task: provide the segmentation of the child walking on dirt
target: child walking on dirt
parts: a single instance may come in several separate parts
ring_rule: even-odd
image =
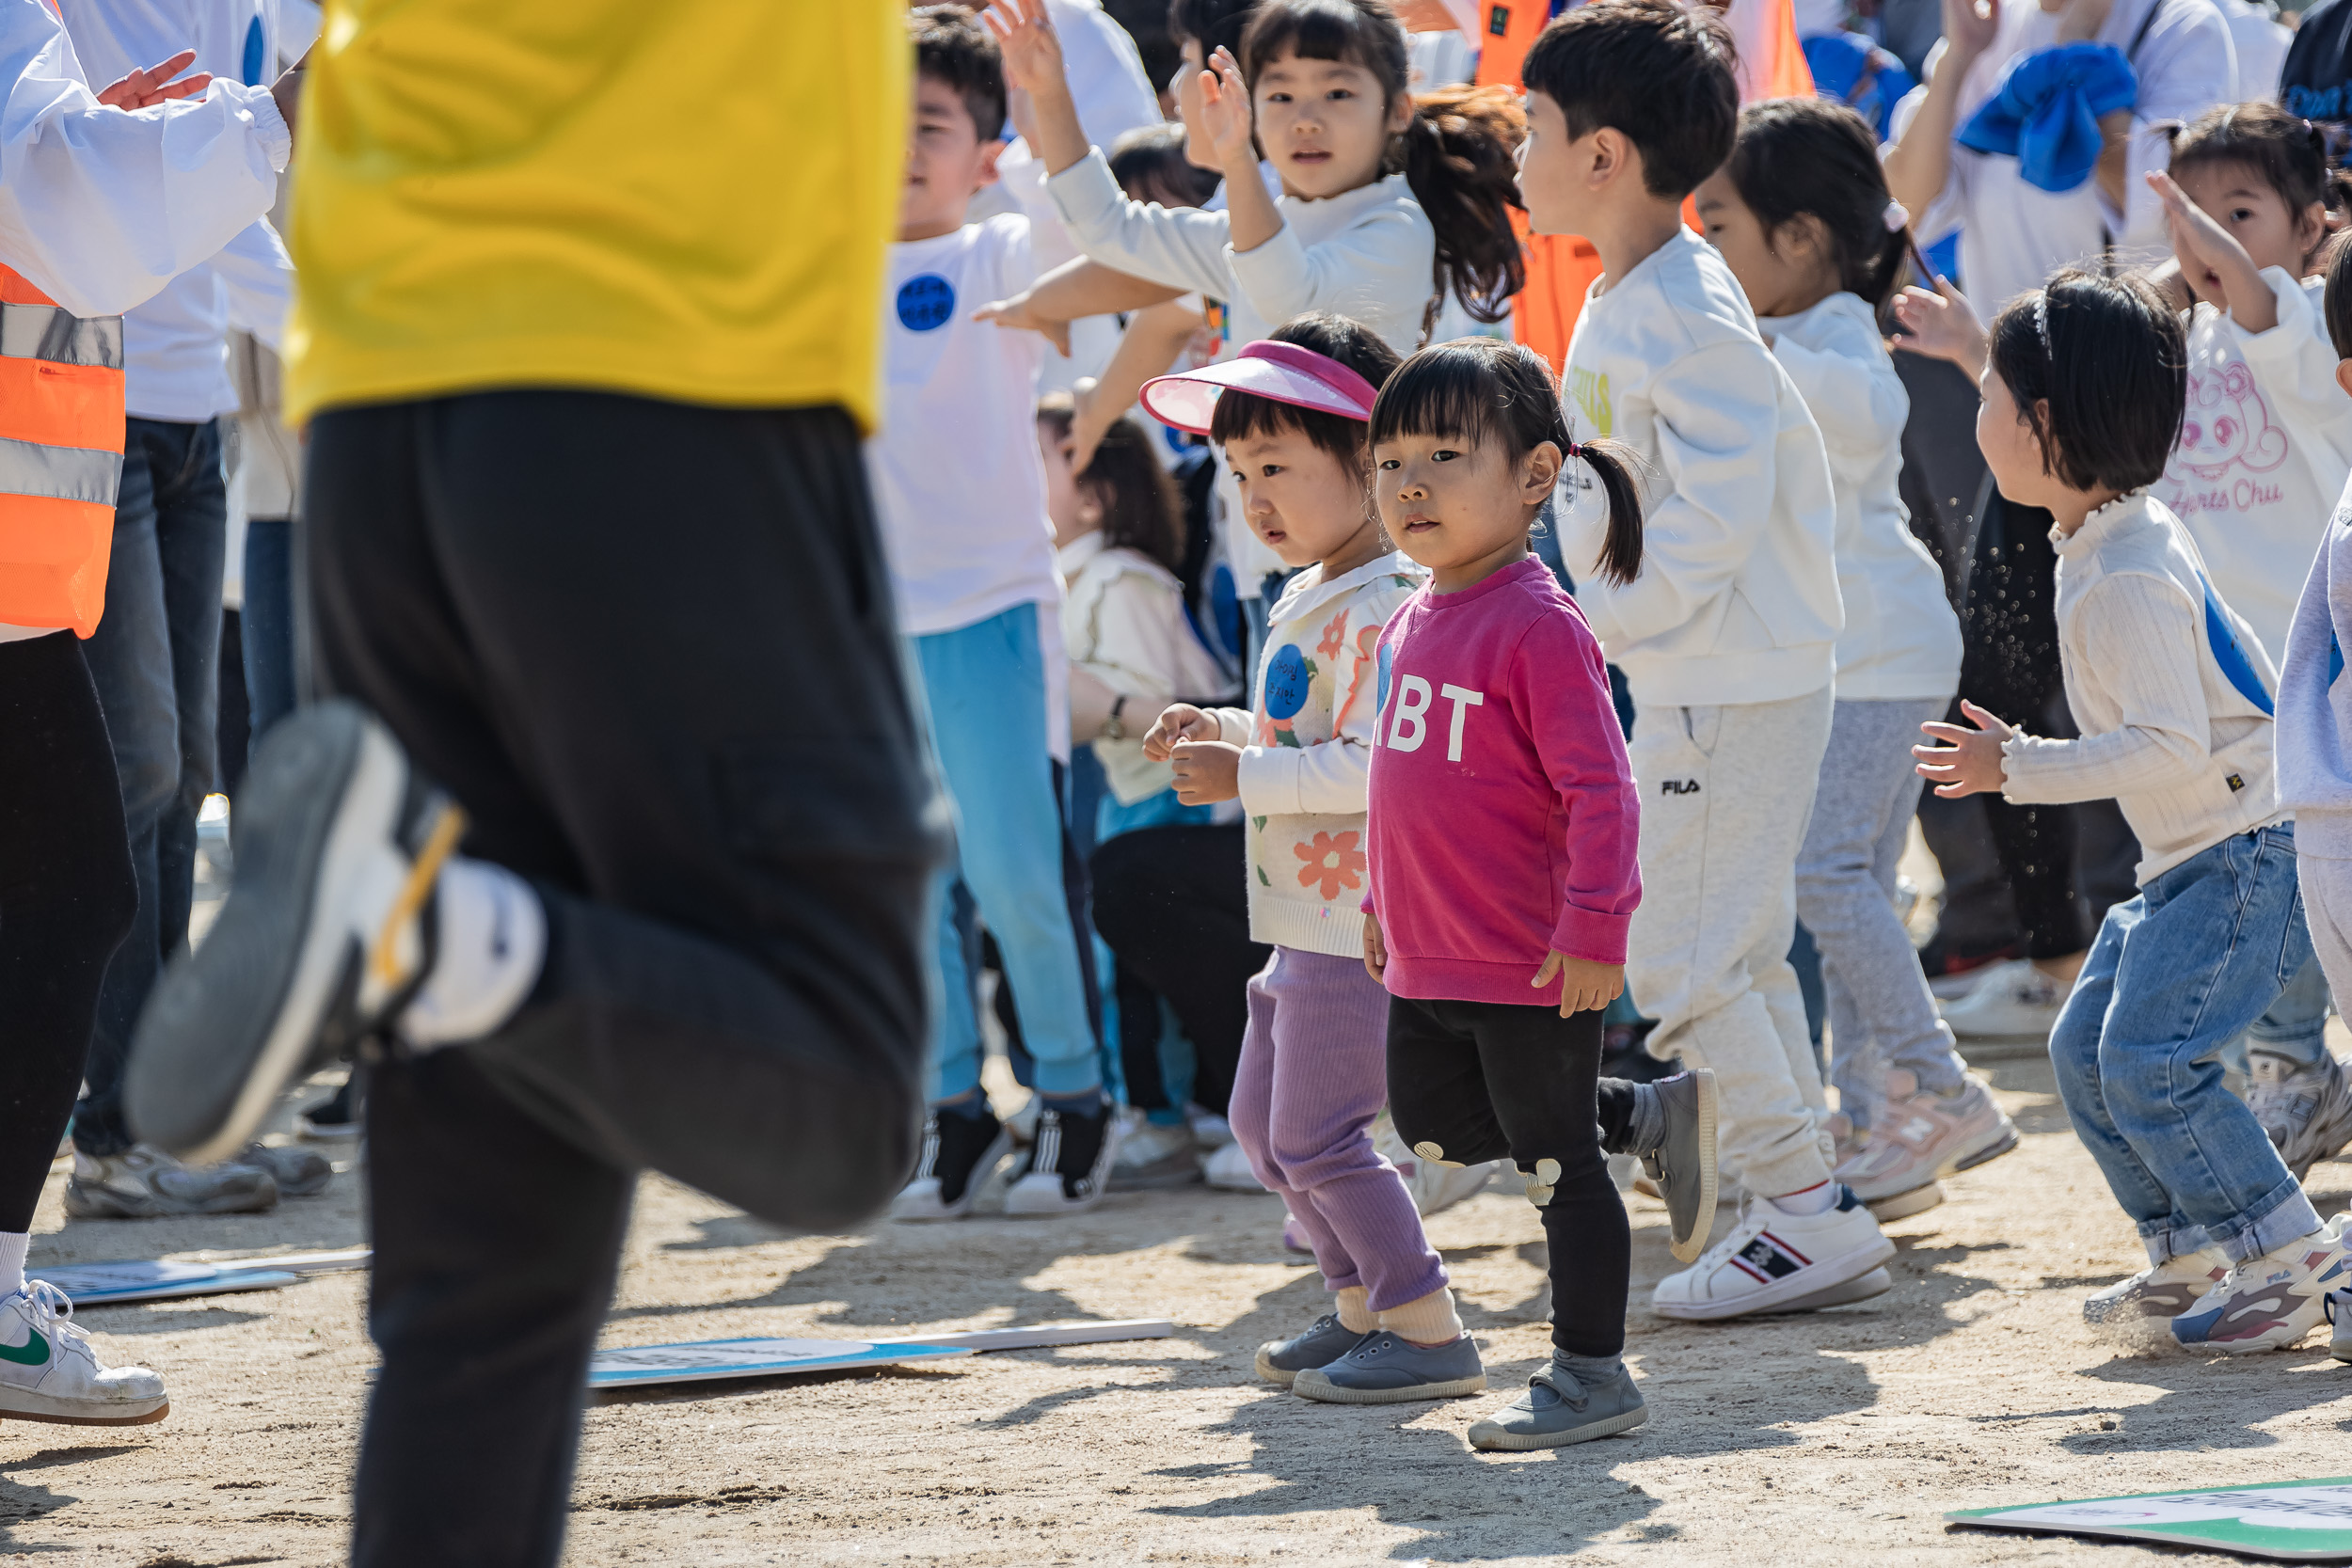
[[[2243,621],[2218,597],[2181,521],[2148,491],[2163,473],[2186,401],[2185,345],[2181,322],[2146,280],[2068,271],[2003,309],[1991,329],[1978,441],[2003,496],[2051,511],[2058,557],[2057,610],[2065,689],[2081,738],[2031,736],[1969,703],[1963,709],[1975,726],[1924,725],[1945,747],[1917,746],[1919,770],[1947,798],[1995,789],[2018,805],[2114,798],[2143,847],[2138,895],[2109,910],[2053,1033],[2050,1051],[2068,1116],[2146,1244],[2151,1267],[2088,1298],[2084,1316],[2094,1330],[2129,1340],[2168,1339],[2202,1354],[2292,1347],[2322,1320],[2325,1295],[2352,1278],[2344,1215],[2325,1226],[2249,1108],[2224,1087],[2218,1048],[2269,1008],[2312,951],[2296,892],[2296,836],[2273,784],[2271,662]]]
[[[1604,571],[1612,536],[1593,508],[1570,511],[1561,549],[1594,634],[1627,676],[1637,711],[1629,753],[1641,785],[1640,863],[1645,895],[1629,927],[1629,982],[1642,1009],[1659,1020],[1646,1049],[1713,1069],[1724,1099],[1723,1164],[1756,1198],[1731,1233],[1654,1291],[1653,1307],[1669,1318],[1713,1320],[1851,1301],[1887,1289],[1892,1246],[1867,1208],[1831,1176],[1836,1152],[1797,980],[1787,959],[1794,930],[1795,873],[1832,725],[1836,643],[1844,625],[1832,545],[1838,513],[1821,436],[1794,383],[1763,342],[1740,284],[1714,248],[1682,224],[1681,203],[1732,154],[1739,110],[1730,39],[1711,11],[1662,0],[1592,0],[1549,25],[1524,62],[1530,126],[1520,180],[1534,230],[1585,235],[1603,261],[1568,347],[1565,382],[1582,429],[1627,443],[1643,465],[1649,507],[1640,575]]]
[[[1601,1145],[1643,1114],[1632,1085],[1598,1080],[1603,1007],[1622,991],[1628,922],[1643,893],[1635,857],[1640,812],[1597,640],[1528,541],[1566,461],[1581,456],[1600,477],[1609,513],[1599,569],[1623,581],[1640,570],[1643,524],[1630,472],[1616,451],[1569,439],[1549,368],[1525,347],[1473,338],[1422,351],[1391,377],[1372,413],[1375,495],[1388,532],[1432,578],[1392,618],[1377,647],[1378,721],[1370,778],[1371,879],[1363,931],[1365,966],[1389,990],[1387,1078],[1397,1131],[1422,1159],[1470,1164],[1510,1157],[1541,1212],[1549,1246],[1555,1352],[1521,1398],[1470,1429],[1475,1448],[1522,1449],[1560,1446],[1630,1429],[1645,1419],[1644,1402],[1621,1361],[1631,1238]],[[1706,1168],[1693,1186],[1711,1186],[1712,1084],[1684,1079],[1698,1112],[1691,1147]],[[1350,1354],[1369,1365],[1427,1353],[1396,1346]]]
[[[1945,717],[1959,682],[1963,639],[1938,566],[1912,531],[1898,485],[1910,400],[1885,345],[1877,315],[1899,287],[1912,248],[1907,214],[1888,195],[1870,127],[1846,106],[1814,99],[1781,99],[1746,108],[1731,160],[1697,189],[1697,214],[1757,313],[1756,328],[1816,417],[1827,449],[1836,501],[1835,558],[1846,625],[1836,644],[1835,702],[1818,790],[1796,865],[1796,913],[1820,948],[1842,1127],[1834,1175],[1883,1219],[1920,1212],[1943,1200],[1938,1177],[1981,1164],[2016,1147],[2016,1132],[1983,1082],[1966,1072],[1892,902],[1899,860],[1922,785],[1904,751],[1920,723]]]

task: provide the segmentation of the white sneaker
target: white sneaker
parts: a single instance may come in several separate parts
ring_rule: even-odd
[[[1983,978],[1960,1000],[1944,1005],[1941,1016],[1956,1036],[1979,1038],[2047,1037],[2072,988],[2043,974],[2028,959],[2018,958],[1986,966]]]
[[[1228,1118],[1189,1103],[1185,1109],[1186,1117],[1198,1148],[1205,1154],[1232,1143],[1234,1136]]]
[[[1267,1191],[1251,1168],[1246,1152],[1236,1141],[1218,1148],[1202,1162],[1201,1172],[1206,1184],[1212,1188],[1224,1191],[1255,1193]]]
[[[92,1156],[74,1150],[73,1165],[63,1198],[67,1216],[77,1219],[132,1218],[266,1212],[277,1205],[280,1192],[270,1171],[239,1162],[193,1167],[143,1143],[113,1155]]]
[[[1120,1140],[1107,1181],[1114,1191],[1144,1190],[1188,1185],[1200,1180],[1200,1160],[1191,1127],[1151,1122],[1143,1113],[1130,1111],[1122,1116]]]
[[[1388,1159],[1403,1178],[1421,1215],[1425,1218],[1482,1193],[1498,1174],[1512,1167],[1509,1162],[1492,1162],[1466,1166],[1422,1159],[1405,1145],[1395,1131],[1391,1115],[1385,1108],[1374,1122],[1371,1132],[1375,1151]]]
[[[1870,1125],[1857,1146],[1842,1149],[1834,1175],[1874,1209],[1880,1202],[1932,1185],[1941,1177],[1974,1168],[2017,1147],[2015,1128],[1994,1101],[1985,1082],[1970,1074],[1949,1094],[1918,1087],[1915,1073],[1903,1068],[1886,1072],[1884,1100],[1873,1109]]]
[[[103,1367],[84,1331],[71,1323],[72,1304],[63,1291],[37,1278],[0,1303],[0,1418],[79,1425],[119,1426],[160,1422],[168,1413],[168,1402],[160,1375],[143,1366]]]
[[[2168,1259],[2089,1296],[2082,1307],[2085,1323],[2096,1336],[2145,1349],[2172,1343],[2170,1323],[2228,1275],[2229,1268],[2225,1256],[2214,1248]]]
[[[2327,1318],[2328,1294],[2352,1283],[2352,1214],[2339,1213],[2318,1231],[2240,1263],[2170,1324],[2173,1337],[2185,1349],[2209,1354],[2233,1354],[2295,1347]]]
[[[2352,1142],[2352,1085],[2342,1063],[2327,1053],[2321,1062],[2307,1066],[2268,1051],[2249,1049],[2249,1083],[2244,1098],[2296,1180],[2304,1180],[2314,1163],[2334,1157]]]
[[[1686,1321],[1715,1321],[1755,1313],[1798,1309],[1833,1291],[1831,1288],[1866,1275],[1892,1258],[1896,1248],[1851,1189],[1840,1188],[1836,1204],[1819,1215],[1790,1215],[1766,1199],[1751,1199],[1737,1224],[1687,1269],[1665,1277],[1655,1289],[1651,1306],[1661,1316]]]

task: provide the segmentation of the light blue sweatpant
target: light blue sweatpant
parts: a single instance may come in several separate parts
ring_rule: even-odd
[[[934,750],[956,812],[958,858],[945,871],[937,947],[942,982],[928,1087],[931,1101],[961,1096],[979,1084],[981,1043],[975,986],[946,890],[961,879],[999,946],[1040,1093],[1076,1096],[1100,1087],[1099,1044],[1084,974],[1078,907],[1066,875],[1075,864],[1064,852],[1064,828],[1048,739],[1048,686],[1039,629],[1039,615],[1056,613],[1056,607],[1024,603],[967,627],[912,638],[925,690]]]

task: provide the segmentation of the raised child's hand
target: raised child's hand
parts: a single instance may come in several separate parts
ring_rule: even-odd
[[[2003,742],[2016,733],[2013,727],[1971,702],[1962,702],[1963,714],[1977,727],[1970,729],[1936,721],[1921,724],[1923,732],[1948,744],[1942,747],[1921,745],[1912,748],[1917,772],[1935,785],[1934,793],[1944,798],[1960,798],[1973,793],[2000,791],[2006,781]]]
[[[1975,379],[1983,372],[1988,347],[1985,328],[1970,302],[1947,278],[1938,277],[1934,293],[1915,287],[1906,287],[1894,302],[1895,314],[1908,335],[1887,338],[1888,348],[1952,361]]]
[[[1008,300],[993,302],[975,311],[972,318],[976,322],[992,323],[1005,328],[1034,331],[1047,338],[1065,358],[1071,353],[1069,322],[1048,318],[1038,313],[1032,306],[1033,291],[1025,291]]]
[[[1220,45],[1201,74],[1202,129],[1231,178],[1236,169],[1255,170],[1259,160],[1253,137],[1254,124],[1250,95],[1232,54]]]
[[[136,70],[96,94],[98,103],[134,111],[173,100],[196,96],[205,91],[214,78],[210,74],[201,72],[177,80],[171,79],[194,62],[197,53],[189,48],[152,67]]]
[[[2201,296],[2224,311],[2238,315],[2233,305],[2254,305],[2253,295],[2269,293],[2256,264],[2240,242],[2211,215],[2195,204],[2168,172],[2151,170],[2146,179],[2163,203],[2173,248],[2183,275]]]
[[[1557,974],[1563,987],[1559,1013],[1565,1018],[1578,1012],[1601,1010],[1623,992],[1624,965],[1610,964],[1565,955],[1553,949],[1531,983],[1533,989],[1545,989]]]
[[[1142,738],[1142,750],[1147,758],[1155,762],[1169,762],[1174,746],[1186,742],[1216,739],[1221,732],[1217,721],[1204,710],[1193,705],[1178,703],[1166,708]]]
[[[1008,87],[1024,91],[1067,91],[1063,55],[1043,0],[994,0],[982,17],[998,40]]]

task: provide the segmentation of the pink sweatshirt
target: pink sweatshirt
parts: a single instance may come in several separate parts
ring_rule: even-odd
[[[1628,924],[1641,895],[1636,856],[1639,804],[1598,643],[1576,603],[1533,557],[1454,594],[1420,589],[1390,619],[1378,646],[1378,725],[1369,775],[1369,893],[1363,907],[1379,921],[1389,957],[1385,984],[1396,996],[1529,1005],[1559,1002],[1559,981],[1539,991],[1530,984],[1549,950],[1605,963],[1625,962]]]

